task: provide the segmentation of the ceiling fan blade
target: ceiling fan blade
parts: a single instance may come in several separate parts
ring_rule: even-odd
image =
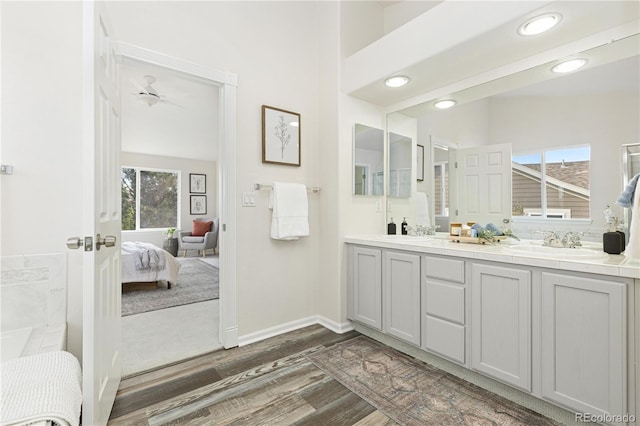
[[[130,78],[130,80],[139,92],[135,94],[149,94],[149,92],[133,78]]]

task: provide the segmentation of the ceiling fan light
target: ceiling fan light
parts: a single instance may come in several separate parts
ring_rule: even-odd
[[[155,95],[148,93],[144,93],[142,92],[137,95],[139,99],[150,107],[156,104],[160,101],[159,97]]]
[[[588,59],[581,58],[576,59],[572,59],[558,64],[554,66],[551,70],[555,73],[567,73],[575,71],[580,68],[586,65]]]
[[[546,14],[539,15],[528,20],[519,27],[518,33],[525,36],[537,35],[549,30],[559,23],[562,18],[562,15],[558,13],[544,13]]]
[[[385,85],[389,87],[396,88],[401,87],[407,84],[410,80],[408,77],[401,75],[397,75],[399,76],[394,76],[390,77],[385,80]]]
[[[456,103],[456,101],[451,99],[444,99],[446,100],[441,100],[434,103],[434,107],[438,108],[439,109],[447,109],[453,107]]]

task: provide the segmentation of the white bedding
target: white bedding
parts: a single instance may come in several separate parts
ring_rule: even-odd
[[[122,274],[121,283],[138,282],[144,282],[165,281],[171,284],[175,284],[177,280],[177,276],[181,265],[170,253],[150,243],[132,242],[122,242],[121,256]],[[162,256],[162,260],[159,263],[160,266],[152,265],[149,267],[140,269],[140,250],[147,250],[151,253],[157,253],[158,256]],[[149,258],[148,253],[142,258]]]

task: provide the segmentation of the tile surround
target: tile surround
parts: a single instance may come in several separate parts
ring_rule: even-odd
[[[67,301],[66,287],[67,277],[67,259],[64,253],[15,256],[0,257],[0,274],[1,314],[0,318],[2,331],[28,327],[37,327],[45,325],[58,325],[66,323]]]

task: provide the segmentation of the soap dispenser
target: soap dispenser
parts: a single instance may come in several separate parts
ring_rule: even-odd
[[[603,251],[609,254],[621,254],[625,249],[625,234],[622,232],[617,230],[618,222],[616,217],[612,215],[611,207],[608,204],[605,210],[605,221],[609,227],[609,231],[603,234]]]
[[[408,231],[407,226],[408,228],[408,223],[406,222],[406,218],[407,217],[403,218],[403,221],[401,225],[401,231],[402,235],[407,235],[408,233]]]
[[[393,221],[393,218],[391,218],[391,220],[389,224],[388,225],[387,232],[388,230],[388,235],[396,235],[396,225]]]

